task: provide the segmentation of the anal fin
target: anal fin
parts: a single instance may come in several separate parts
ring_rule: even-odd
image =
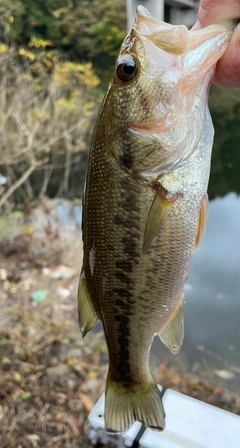
[[[93,304],[91,296],[89,292],[84,271],[82,270],[80,277],[78,292],[78,312],[80,328],[82,333],[83,337],[95,326],[100,319],[98,316]]]
[[[143,242],[142,251],[142,256],[144,257],[156,236],[160,228],[163,221],[169,212],[172,206],[178,198],[182,197],[182,193],[177,193],[170,196],[168,192],[165,188],[160,185],[157,192],[149,211],[146,224]]]
[[[206,225],[208,216],[208,196],[206,193],[203,198],[201,206],[199,215],[199,219],[196,237],[195,244],[195,251],[197,251],[198,250],[200,246],[201,240],[204,234],[206,229]]]
[[[168,347],[170,351],[174,354],[178,353],[180,351],[184,336],[184,321],[183,298],[183,294],[180,302],[177,306],[173,311],[169,319],[161,329],[158,334],[163,343]]]

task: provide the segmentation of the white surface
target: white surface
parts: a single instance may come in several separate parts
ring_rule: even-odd
[[[89,422],[92,427],[97,428],[104,428],[104,420],[103,416],[104,410],[104,393],[100,398],[96,404],[94,408],[89,415]]]
[[[163,396],[163,401],[166,414],[166,429],[162,432],[146,429],[139,443],[139,448],[240,448],[240,417],[228,412],[202,402],[174,391],[168,389]],[[103,434],[104,422],[103,414],[104,412],[104,394],[100,399],[89,416],[89,421],[91,430],[99,431],[99,437],[102,437],[106,443],[109,439],[117,447],[131,446],[141,427],[140,422],[135,422],[128,431],[125,432],[122,437],[115,438],[107,435],[105,430]]]
[[[240,448],[240,417],[233,414],[171,390],[167,390],[163,397],[163,401],[166,414],[166,428],[162,433],[147,429],[141,438],[140,445],[141,448]]]

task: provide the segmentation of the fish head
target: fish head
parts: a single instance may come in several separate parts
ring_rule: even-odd
[[[184,25],[174,26],[155,19],[149,13],[144,7],[139,6],[136,13],[136,18],[133,26],[122,45],[116,63],[115,70],[108,94],[112,117],[136,125],[139,129],[153,131],[157,128],[164,132],[174,125],[184,107],[189,110],[193,105],[194,97],[196,90],[206,75],[226,49],[233,27],[232,22],[208,27],[199,31],[189,31]],[[209,84],[213,71],[205,81]]]
[[[115,71],[110,90],[112,110],[115,118],[132,122],[147,122],[166,114],[168,108],[171,103],[176,83],[178,74],[174,67],[174,57],[171,53],[159,48],[154,40],[161,35],[165,38],[172,26],[159,21],[152,18],[146,9],[142,7],[138,7],[134,24],[122,45],[116,62]],[[183,25],[179,34],[187,32],[187,29]],[[172,75],[170,80],[169,75],[165,81],[165,76],[167,72]],[[169,47],[168,39],[165,46]],[[170,51],[174,51],[171,46]]]

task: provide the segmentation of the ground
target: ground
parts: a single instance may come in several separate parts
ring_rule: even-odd
[[[77,287],[82,258],[82,248],[81,235],[74,223],[60,225],[54,201],[45,200],[37,208],[14,213],[9,217],[0,217],[0,432],[1,448],[33,448],[37,447],[62,448],[91,448],[88,438],[88,415],[104,389],[108,358],[102,332],[88,335],[83,341],[79,330],[77,315]],[[172,368],[167,368],[165,363],[161,362],[154,371],[155,377],[159,383],[240,415],[240,396],[202,380],[195,375],[189,374],[181,376]]]

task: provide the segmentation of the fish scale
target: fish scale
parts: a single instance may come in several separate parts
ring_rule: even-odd
[[[97,119],[92,141],[83,205],[83,238],[84,254],[79,286],[79,321],[84,336],[100,319],[103,324],[109,355],[109,370],[106,383],[105,416],[106,427],[109,432],[122,433],[137,419],[152,428],[162,430],[165,424],[165,415],[159,391],[152,377],[149,365],[149,351],[156,332],[174,354],[180,350],[184,334],[183,291],[194,250],[198,247],[204,232],[207,216],[207,192],[213,136],[213,128],[207,106],[207,96],[214,65],[226,48],[233,30],[233,23],[212,26],[197,32],[188,31],[185,27],[176,28],[153,19],[144,8],[139,7],[134,25],[122,46],[117,60],[114,75]]]

